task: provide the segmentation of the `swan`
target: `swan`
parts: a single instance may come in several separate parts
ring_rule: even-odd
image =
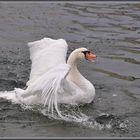
[[[77,105],[83,103],[88,103],[92,102],[95,96],[95,89],[93,84],[89,81],[81,74],[77,68],[77,60],[80,59],[85,59],[91,61],[96,57],[96,55],[92,53],[86,48],[79,48],[74,50],[69,56],[67,62],[66,61],[66,56],[68,48],[68,45],[64,39],[59,39],[43,38],[43,39],[27,43],[30,51],[30,58],[32,62],[31,66],[31,70],[29,79],[26,84],[26,89],[15,88],[16,96],[20,101],[26,104],[32,105],[35,104],[41,104],[45,106],[48,106],[48,111],[52,113],[53,114],[54,109],[55,109],[60,117],[62,117],[61,113],[59,109],[59,104],[64,104]]]

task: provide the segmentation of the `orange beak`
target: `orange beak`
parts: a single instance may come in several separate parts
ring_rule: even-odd
[[[85,58],[90,61],[92,61],[95,57],[96,59],[96,55],[90,52],[88,54],[88,51],[85,55]]]

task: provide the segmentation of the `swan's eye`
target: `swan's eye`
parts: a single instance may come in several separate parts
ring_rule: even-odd
[[[94,57],[95,59],[96,55],[92,53],[88,50],[84,51],[81,52],[84,53],[85,57],[85,59],[90,60],[91,61]]]
[[[88,52],[89,55],[90,51],[88,50],[83,51],[81,52],[84,53],[85,56]]]

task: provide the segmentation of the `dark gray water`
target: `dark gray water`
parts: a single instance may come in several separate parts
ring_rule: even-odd
[[[84,61],[78,64],[80,70],[83,75],[94,84],[96,91],[96,97],[93,103],[86,105],[80,108],[92,119],[96,119],[97,122],[102,125],[107,125],[103,129],[97,128],[85,127],[83,125],[50,119],[42,114],[31,110],[25,110],[18,105],[14,104],[4,99],[0,99],[0,137],[139,137],[140,135],[140,4],[129,3],[101,3],[71,2],[41,2],[36,3],[18,2],[0,2],[0,82],[0,91],[12,90],[16,87],[24,88],[29,76],[31,63],[29,57],[29,51],[27,45],[28,42],[40,39],[44,37],[51,37],[55,39],[62,38],[66,39],[69,46],[68,54],[77,47],[87,47],[91,50],[96,53],[98,57],[95,63],[92,63]],[[112,127],[109,127],[110,122]]]

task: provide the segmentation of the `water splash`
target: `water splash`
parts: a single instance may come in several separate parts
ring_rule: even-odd
[[[8,101],[10,100],[13,104],[17,104],[21,106],[24,110],[28,110],[36,112],[36,111],[42,114],[50,119],[54,119],[60,121],[64,121],[67,123],[73,123],[79,126],[99,130],[107,129],[110,130],[113,128],[115,128],[119,129],[124,130],[127,128],[128,124],[128,120],[126,121],[121,121],[118,117],[108,114],[105,113],[99,114],[99,116],[95,118],[94,116],[89,116],[83,113],[83,112],[80,105],[77,105],[73,106],[64,104],[59,106],[59,108],[63,117],[62,119],[55,110],[53,114],[49,112],[47,106],[37,105],[28,105],[18,100],[18,98],[16,98],[16,94],[15,91],[3,91],[5,92],[0,92],[0,98],[3,98],[8,100]]]

